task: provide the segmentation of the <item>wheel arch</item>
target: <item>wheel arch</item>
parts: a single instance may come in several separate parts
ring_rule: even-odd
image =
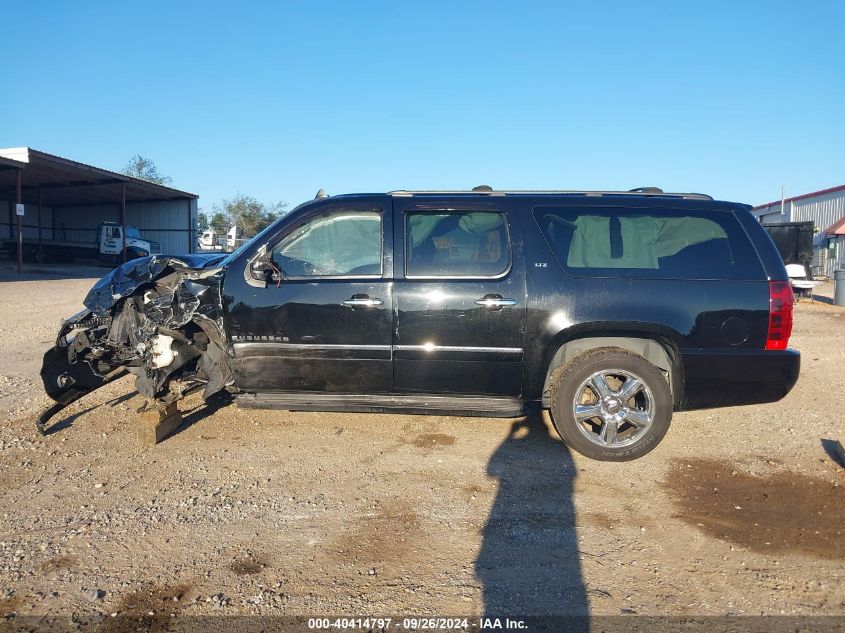
[[[619,348],[639,355],[660,369],[667,378],[675,408],[679,407],[683,400],[683,377],[679,350],[670,338],[650,333],[633,332],[604,335],[584,334],[550,346],[542,392],[542,407],[550,407],[549,394],[551,376],[555,370],[583,353],[600,348]]]

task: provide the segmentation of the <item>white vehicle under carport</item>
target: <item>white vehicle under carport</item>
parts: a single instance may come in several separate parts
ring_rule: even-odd
[[[130,225],[126,225],[126,237],[124,242],[121,224],[110,222],[102,222],[98,228],[98,256],[100,260],[115,264],[123,259],[122,254],[125,246],[127,260],[159,254],[161,251],[159,243],[142,238],[139,229]]]
[[[97,229],[95,243],[77,241],[59,240],[42,240],[40,244],[36,239],[23,238],[23,250],[26,259],[61,261],[69,262],[81,259],[98,259],[101,263],[114,266],[123,261],[124,247],[126,251],[126,260],[161,254],[160,243],[143,238],[138,228],[131,225],[126,225],[126,237],[124,242],[122,225],[115,222],[101,222]],[[57,228],[56,233],[61,233]]]

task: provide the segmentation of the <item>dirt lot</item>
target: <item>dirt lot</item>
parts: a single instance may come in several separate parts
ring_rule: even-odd
[[[48,437],[37,436],[32,417],[46,403],[37,376],[41,354],[53,341],[60,318],[76,312],[93,279],[64,279],[48,272],[18,282],[10,271],[0,272],[0,394],[0,616],[112,614],[376,614],[586,613],[595,614],[845,614],[845,471],[823,450],[822,439],[845,438],[845,311],[823,302],[798,304],[793,343],[803,354],[802,378],[784,401],[770,405],[677,414],[666,440],[646,458],[627,464],[598,463],[568,452],[543,416],[515,420],[439,417],[238,411],[235,406],[204,406],[197,397],[186,402],[187,423],[181,432],[154,448],[138,445],[133,417],[141,402],[127,377],[74,404]]]

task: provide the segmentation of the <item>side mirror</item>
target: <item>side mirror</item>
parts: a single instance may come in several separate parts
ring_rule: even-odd
[[[272,273],[276,267],[273,262],[267,248],[267,243],[258,247],[247,262],[243,270],[244,280],[248,285],[258,288],[266,288],[269,281],[272,280]]]
[[[249,285],[258,288],[266,288],[268,279],[267,271],[268,267],[265,261],[260,258],[248,263],[243,272],[245,282]]]
[[[266,283],[272,279],[272,275],[274,271],[272,264],[265,259],[259,258],[250,263],[250,275],[254,280]]]

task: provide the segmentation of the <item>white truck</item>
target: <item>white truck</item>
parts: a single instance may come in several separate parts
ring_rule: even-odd
[[[244,236],[244,228],[237,226],[233,226],[227,231],[226,246],[226,252],[232,252],[241,246],[246,240]]]
[[[114,222],[102,222],[98,225],[96,243],[49,239],[39,240],[25,236],[22,241],[24,260],[69,262],[81,259],[97,259],[102,264],[115,265],[123,261],[123,250],[124,246],[123,231],[121,224]],[[127,260],[161,253],[160,244],[142,237],[138,228],[127,224],[125,244]],[[16,255],[18,241],[17,237],[0,239],[7,251],[12,257]],[[56,229],[55,233],[60,233],[61,229]]]
[[[217,232],[211,228],[207,228],[202,234],[198,241],[198,246],[200,250],[207,251],[213,251],[221,249]]]
[[[242,227],[232,226],[223,234],[218,235],[215,229],[209,228],[204,231],[198,240],[198,246],[200,251],[232,252],[245,242],[244,231]]]

